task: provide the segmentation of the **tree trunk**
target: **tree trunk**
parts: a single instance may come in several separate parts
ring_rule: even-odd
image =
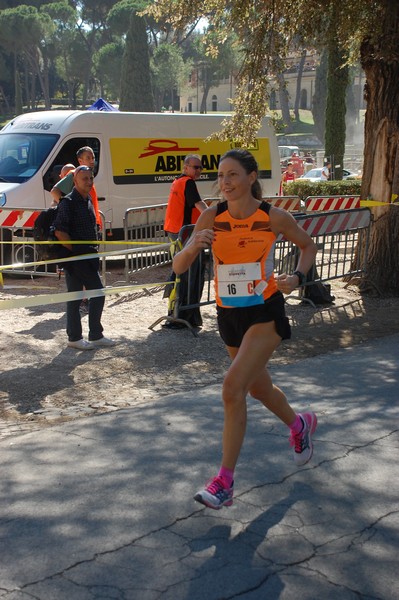
[[[365,129],[364,169],[362,180],[362,197],[389,203],[397,202],[399,194],[399,105],[398,101],[399,85],[399,57],[397,40],[399,39],[399,3],[384,0],[385,12],[383,27],[384,35],[374,45],[368,40],[364,40],[361,47],[361,63],[366,75],[365,97],[367,102]],[[399,255],[398,251],[399,231],[399,204],[372,208],[374,220],[368,255],[366,284],[371,284],[383,295],[399,296]]]
[[[294,113],[295,121],[299,122],[300,120],[299,111],[301,95],[301,88],[303,71],[307,54],[307,49],[301,51],[301,58],[299,63],[297,75],[296,92],[294,108]]]
[[[43,96],[45,107],[48,111],[51,107],[51,104],[49,94],[49,89],[46,85],[44,73],[42,70],[43,58],[38,49],[34,48],[31,48],[31,52],[27,51],[25,55],[29,64],[31,65],[32,71],[32,77],[37,76]]]
[[[282,120],[285,126],[285,133],[291,133],[292,129],[291,115],[289,109],[289,95],[286,86],[283,73],[278,73],[276,77],[278,82],[279,97],[281,112],[282,110]]]
[[[23,110],[22,99],[22,95],[20,82],[19,73],[17,66],[17,56],[14,52],[14,71],[15,93],[15,112],[17,115],[22,114]]]
[[[320,141],[324,146],[325,136],[325,116],[327,89],[327,74],[328,52],[325,48],[321,54],[319,66],[316,68],[315,85],[315,92],[312,101],[312,111],[316,132]]]
[[[203,92],[201,100],[200,109],[200,113],[202,114],[206,114],[207,112],[207,100],[209,92],[211,88],[211,82],[206,78],[204,82],[203,83]]]
[[[44,92],[45,106],[47,110],[50,110],[51,108],[50,85],[49,84],[49,62],[47,56],[43,56],[43,76]]]
[[[331,161],[332,167],[332,179],[342,180],[343,161],[345,152],[346,124],[345,120],[346,110],[346,93],[349,76],[348,66],[343,66],[345,61],[343,55],[338,46],[338,40],[333,36],[328,48],[327,100],[325,118],[325,156]]]

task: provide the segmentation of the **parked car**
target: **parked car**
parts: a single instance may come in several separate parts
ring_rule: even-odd
[[[323,180],[321,175],[322,171],[322,168],[315,168],[310,170],[305,174],[300,177],[301,180],[315,181],[321,181]],[[354,173],[346,169],[343,169],[343,179],[347,179],[350,177],[356,177],[358,176]]]

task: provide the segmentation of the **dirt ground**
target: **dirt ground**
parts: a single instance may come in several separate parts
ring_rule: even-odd
[[[229,361],[217,331],[214,304],[202,308],[204,324],[197,338],[188,330],[166,330],[159,324],[152,330],[148,327],[166,314],[166,302],[159,287],[149,285],[167,281],[169,267],[139,273],[131,284],[137,286],[126,292],[107,296],[103,318],[104,334],[118,341],[117,347],[78,352],[66,347],[65,320],[65,304],[58,304],[1,311],[0,438],[90,415],[148,403],[161,402],[165,395],[222,382]],[[364,343],[371,339],[399,332],[399,298],[384,299],[360,295],[355,283],[348,285],[340,281],[332,281],[332,292],[335,297],[335,304],[314,308],[295,299],[287,300],[287,311],[293,330],[292,339],[282,344],[273,357],[270,366],[288,364],[321,354]],[[65,279],[4,276],[4,287],[0,291],[0,300],[65,291]],[[107,285],[123,285],[123,269],[115,267],[107,275]],[[83,317],[84,334],[87,335],[87,317]]]

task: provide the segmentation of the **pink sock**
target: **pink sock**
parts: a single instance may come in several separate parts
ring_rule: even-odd
[[[290,429],[295,433],[299,433],[302,431],[303,427],[303,422],[299,414],[297,414],[295,419],[293,423],[290,425]]]
[[[220,476],[224,481],[226,485],[226,489],[230,488],[234,478],[234,471],[226,468],[222,466],[219,471],[218,476]]]

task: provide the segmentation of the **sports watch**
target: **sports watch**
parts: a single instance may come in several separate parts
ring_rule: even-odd
[[[306,275],[301,272],[302,271],[296,270],[293,273],[294,276],[295,274],[298,278],[298,282],[299,281],[298,285],[301,286],[305,283],[306,279]]]

